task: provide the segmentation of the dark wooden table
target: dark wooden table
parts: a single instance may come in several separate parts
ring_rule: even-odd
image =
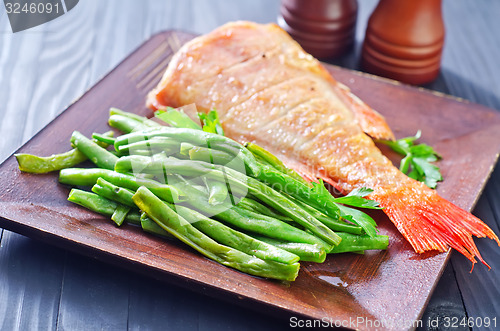
[[[205,33],[226,22],[241,19],[259,22],[276,22],[280,0],[182,0],[82,0],[71,12],[47,24],[16,34],[12,34],[4,9],[0,6],[0,160],[5,159],[143,42],[156,32],[169,29],[178,29],[196,33]],[[192,292],[76,254],[0,229],[0,330],[97,330],[193,330],[275,330],[288,328],[290,322],[252,311]],[[445,0],[443,5],[447,34],[441,74],[428,88],[456,96],[500,110],[500,0]],[[440,329],[444,328],[444,318],[472,318],[477,322],[496,318],[496,328],[500,328],[500,249],[490,240],[477,240],[478,247],[493,268],[489,271],[480,265],[470,274],[470,263],[458,253],[453,255],[423,315],[423,329],[436,329],[427,322],[440,317]],[[500,170],[496,167],[474,211],[498,234],[500,225]],[[359,70],[359,46],[363,38],[367,20],[377,0],[361,0],[357,33],[357,47],[344,57],[330,62],[345,67]],[[457,323],[455,330],[469,329]]]

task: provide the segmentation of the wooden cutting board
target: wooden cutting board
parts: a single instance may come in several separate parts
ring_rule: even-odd
[[[382,233],[390,236],[389,250],[369,252],[363,255],[349,254],[331,255],[324,264],[303,263],[298,279],[290,284],[250,276],[222,266],[173,241],[165,241],[146,234],[132,226],[117,228],[109,220],[65,201],[71,188],[57,183],[57,174],[36,175],[21,173],[12,155],[0,167],[0,226],[4,228],[130,269],[197,291],[229,300],[262,311],[282,316],[317,319],[324,325],[333,325],[359,329],[412,329],[421,315],[449,257],[449,253],[416,254],[382,212],[373,213]],[[327,65],[333,76],[351,88],[353,92],[384,115],[398,137],[413,135],[422,129],[422,141],[435,147],[444,156],[440,164],[445,181],[437,187],[440,194],[465,209],[471,210],[478,198],[497,159],[500,148],[500,116],[490,109],[446,96],[397,84],[391,81]],[[18,152],[48,155],[70,149],[69,139],[73,130],[77,129],[86,135],[109,130],[106,123],[110,106],[149,116],[152,112],[144,106],[147,92],[157,84],[174,52],[194,35],[180,32],[168,31],[156,35],[144,44],[21,148]],[[396,161],[398,157],[384,149],[389,157]]]

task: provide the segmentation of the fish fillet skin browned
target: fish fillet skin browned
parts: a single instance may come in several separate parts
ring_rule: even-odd
[[[174,56],[157,88],[148,95],[148,104],[151,108],[178,107],[194,103],[201,110],[217,109],[226,135],[240,142],[254,142],[281,158],[286,164],[310,178],[322,178],[344,192],[349,192],[356,188],[369,187],[375,191],[368,197],[379,201],[385,212],[417,252],[436,249],[444,252],[450,246],[458,250],[474,263],[476,256],[484,263],[472,239],[472,235],[480,237],[486,236],[499,242],[497,236],[479,219],[442,198],[423,184],[405,176],[381,153],[367,134],[376,138],[393,139],[393,135],[383,117],[359,100],[333,78],[319,62],[307,53],[281,29],[273,24],[264,25],[248,22],[233,22],[225,25],[206,35],[196,38],[185,45]]]

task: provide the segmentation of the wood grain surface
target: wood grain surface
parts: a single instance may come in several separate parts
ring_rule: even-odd
[[[228,21],[242,19],[264,22],[276,21],[279,0],[193,0],[189,1],[157,0],[136,1],[132,0],[82,0],[71,12],[49,23],[20,33],[12,34],[4,10],[0,8],[0,129],[4,137],[0,141],[0,160],[4,159],[44,126],[145,40],[158,31],[175,28],[202,34]],[[196,294],[117,268],[0,229],[0,330],[23,330],[32,325],[40,329],[87,329],[83,324],[95,329],[162,329],[170,327],[179,330],[199,329],[203,330],[246,329],[276,330],[286,328],[290,323],[231,305],[219,300]],[[500,36],[494,31],[500,31],[500,2],[493,0],[455,0],[443,1],[446,30],[446,40],[441,74],[437,81],[425,87],[476,102],[500,110]],[[490,271],[478,267],[469,275],[469,262],[458,254],[454,254],[423,315],[423,329],[433,329],[426,323],[432,319],[449,317],[500,318],[500,253],[490,241],[480,240],[478,246],[494,268]],[[498,233],[500,172],[496,168],[474,212],[483,219]],[[364,0],[360,2],[357,35],[357,47],[344,57],[330,62],[358,70],[359,46],[363,38],[367,19],[376,4],[377,0]],[[114,309],[118,299],[127,301],[120,306],[128,306],[128,311],[120,314]],[[104,288],[100,285],[113,283],[106,295],[96,295]],[[98,307],[102,313],[97,319],[91,307]],[[454,330],[467,329],[460,326]]]

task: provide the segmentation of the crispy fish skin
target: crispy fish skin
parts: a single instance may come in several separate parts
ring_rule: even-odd
[[[154,109],[170,106],[177,107],[193,103],[201,110],[217,109],[227,136],[241,142],[254,142],[267,149],[309,179],[321,178],[346,193],[362,186],[375,189],[369,198],[379,201],[385,212],[403,235],[419,253],[429,250],[446,251],[450,245],[476,264],[475,256],[486,265],[473,241],[472,236],[488,237],[500,242],[492,230],[479,219],[442,198],[434,191],[401,173],[379,150],[368,135],[381,139],[395,139],[383,117],[350,93],[347,88],[337,82],[318,61],[308,54],[280,28],[273,24],[263,25],[247,22],[236,22],[227,24],[204,36],[199,37],[186,44],[176,53],[157,88],[149,94],[147,104]]]

